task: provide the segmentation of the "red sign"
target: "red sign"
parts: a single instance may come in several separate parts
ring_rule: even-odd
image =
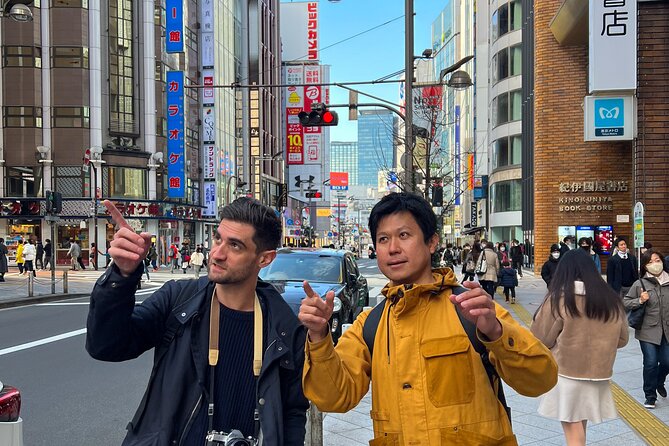
[[[307,6],[308,15],[307,30],[308,56],[308,60],[319,60],[318,49],[318,2],[309,2]]]
[[[286,146],[288,155],[287,162],[288,165],[293,165],[304,164],[304,144],[302,132],[302,127],[299,122],[298,115],[302,110],[301,108],[287,108],[287,129],[286,134],[287,142]]]
[[[333,186],[348,186],[348,172],[330,172],[330,185]]]

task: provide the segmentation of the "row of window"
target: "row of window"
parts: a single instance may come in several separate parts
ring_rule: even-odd
[[[20,106],[7,106],[3,108],[3,127],[27,127],[40,128],[43,126],[42,121],[42,107]],[[82,107],[52,107],[52,127],[57,128],[90,128],[90,110],[88,106]]]
[[[521,135],[513,135],[508,137],[504,137],[494,141],[492,149],[492,168],[495,169],[503,167],[520,165],[522,160],[522,140]]]
[[[514,0],[501,6],[492,14],[491,21],[491,42],[495,42],[500,37],[511,31],[522,29],[522,22],[523,18],[522,11],[522,5],[520,0]]]
[[[507,92],[505,92],[494,98],[492,102],[491,109],[492,114],[491,119],[493,128],[497,126],[508,122],[520,120],[522,116],[522,93],[520,89]]]
[[[522,50],[521,45],[516,45],[501,50],[493,56],[491,63],[491,78],[493,85],[502,80],[512,76],[521,75],[522,73]]]
[[[521,180],[511,180],[494,183],[490,187],[491,213],[515,211],[520,211],[522,204],[522,185]]]
[[[17,67],[42,68],[42,51],[41,47],[25,46],[2,46],[2,67]],[[87,47],[51,47],[51,65],[55,68],[88,68],[89,55]]]

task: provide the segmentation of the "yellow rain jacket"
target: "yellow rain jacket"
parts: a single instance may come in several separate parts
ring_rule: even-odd
[[[368,391],[371,378],[372,385],[372,417],[375,437],[370,446],[397,445],[430,445],[439,446],[468,445],[477,446],[517,444],[505,411],[490,383],[479,355],[473,348],[450,300],[451,287],[458,284],[452,271],[446,269],[433,271],[435,282],[429,285],[399,286],[386,286],[382,292],[387,298],[375,339],[373,361],[363,338],[363,327],[369,311],[362,313],[340,339],[335,349],[330,337],[316,343],[306,342],[303,381],[304,394],[321,410],[328,412],[346,412],[355,407]],[[526,329],[518,324],[505,309],[496,304],[497,317],[502,326],[503,335],[492,343],[479,337],[490,353],[490,359],[502,379],[520,394],[535,397],[549,391],[557,383],[557,366],[549,350]]]
[[[16,252],[16,262],[17,264],[21,264],[25,263],[25,261],[23,256],[24,244],[18,244]]]

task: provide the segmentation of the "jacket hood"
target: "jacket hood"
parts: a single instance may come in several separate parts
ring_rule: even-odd
[[[382,289],[381,293],[388,299],[397,305],[397,311],[402,312],[418,304],[419,297],[426,296],[437,296],[446,288],[452,288],[460,285],[453,271],[449,268],[432,269],[434,282],[429,284],[412,284],[392,285],[389,283]]]

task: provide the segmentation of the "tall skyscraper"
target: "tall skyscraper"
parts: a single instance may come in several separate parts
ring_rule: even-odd
[[[384,109],[375,109],[371,110],[360,110],[358,121],[358,184],[377,187],[378,183],[378,171],[393,171],[396,166],[395,145],[398,126],[398,118],[391,112]]]
[[[330,159],[332,172],[347,172],[348,176],[349,186],[356,186],[359,184],[358,159],[358,143],[354,141],[353,142],[333,141],[331,144],[331,157]]]

